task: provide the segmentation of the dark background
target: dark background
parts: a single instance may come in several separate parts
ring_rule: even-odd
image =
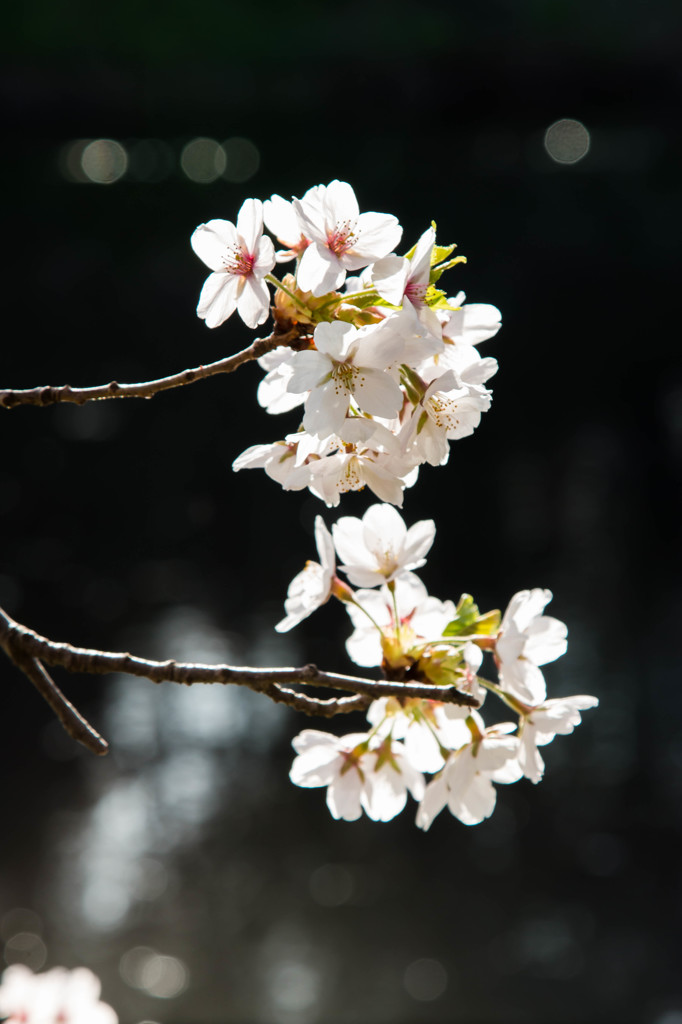
[[[555,591],[550,611],[569,624],[569,654],[546,672],[551,696],[594,693],[602,702],[575,734],[546,747],[546,780],[500,788],[495,816],[471,830],[444,813],[425,836],[413,826],[413,805],[391,824],[333,822],[320,792],[297,790],[287,780],[293,734],[311,723],[241,692],[173,689],[138,680],[58,679],[113,744],[102,761],[74,748],[30,686],[7,662],[2,668],[0,940],[5,962],[93,967],[124,1024],[491,1022],[682,1022],[680,963],[682,756],[679,547],[682,380],[678,350],[681,11],[677,2],[504,0],[489,3],[240,5],[215,2],[95,5],[43,1],[15,6],[3,15],[4,387],[143,380],[221,358],[253,337],[236,319],[212,332],[193,313],[206,270],[188,246],[194,226],[213,217],[234,219],[244,197],[297,194],[337,176],[354,184],[362,208],[397,214],[409,246],[434,218],[441,242],[456,241],[470,262],[447,276],[450,289],[502,309],[504,330],[481,350],[500,359],[492,408],[473,438],[454,443],[448,467],[425,470],[404,501],[406,521],[434,516],[439,530],[423,580],[440,599],[471,591],[485,608],[505,605],[514,590],[541,585]],[[313,553],[312,522],[324,506],[306,492],[285,493],[260,471],[231,474],[230,463],[249,444],[276,439],[297,424],[296,413],[276,422],[256,405],[257,366],[152,400],[3,412],[0,499],[4,536],[0,599],[11,615],[52,638],[153,656],[348,669],[344,612],[328,606],[284,638],[274,633],[288,582]],[[259,169],[246,181],[191,182],[179,166],[184,145],[201,137],[249,140],[259,154]],[[108,187],[72,179],[74,141],[117,139],[138,162]],[[574,166],[555,163],[542,145],[546,129],[561,117],[580,120],[590,132],[591,151]],[[371,495],[347,495],[338,514],[363,514]],[[363,727],[360,719],[332,723],[338,732]]]

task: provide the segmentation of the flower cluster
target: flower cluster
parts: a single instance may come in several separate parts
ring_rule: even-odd
[[[320,516],[316,518],[315,533],[320,562],[312,562],[292,581],[285,604],[286,616],[275,628],[288,630],[333,596],[344,603],[354,628],[346,644],[349,655],[359,666],[381,666],[385,679],[452,687],[482,703],[490,690],[512,710],[515,720],[486,726],[479,711],[449,701],[385,698],[372,702],[367,712],[369,730],[340,737],[307,728],[292,741],[297,754],[289,777],[302,787],[327,787],[327,804],[334,818],[357,819],[363,811],[373,820],[390,820],[405,807],[408,792],[418,801],[417,824],[425,830],[444,807],[465,824],[477,824],[492,814],[496,800],[495,784],[508,784],[525,777],[537,784],[545,773],[540,748],[559,734],[569,734],[581,720],[580,712],[598,705],[597,698],[585,695],[548,699],[542,667],[566,652],[567,630],[563,622],[542,613],[553,595],[546,589],[525,590],[513,596],[503,616],[495,610],[482,615],[470,595],[462,595],[457,604],[430,597],[414,570],[422,567],[435,535],[435,524],[428,519],[408,528],[392,505],[376,504],[361,518],[341,517],[329,532]],[[497,670],[497,683],[478,674],[487,652]],[[349,582],[336,576],[342,571]],[[424,773],[434,776],[427,784]],[[335,554],[343,563],[336,567]]]
[[[258,361],[266,373],[257,393],[260,404],[273,414],[304,407],[300,429],[273,443],[251,446],[234,461],[234,470],[261,467],[287,490],[309,489],[329,506],[338,505],[341,493],[367,486],[383,501],[402,506],[404,488],[415,482],[421,464],[442,465],[449,459],[449,441],[470,435],[491,403],[491,391],[484,385],[497,370],[497,360],[481,357],[475,346],[498,333],[500,312],[489,304],[465,304],[463,292],[451,298],[437,286],[444,271],[465,259],[452,256],[455,246],[438,246],[433,224],[404,255],[396,255],[403,231],[394,215],[361,211],[351,185],[337,180],[310,188],[302,198],[290,202],[276,195],[264,203],[248,198],[235,223],[215,219],[198,227],[191,238],[194,250],[212,271],[202,290],[197,311],[210,328],[220,325],[236,310],[251,328],[266,322],[271,306],[266,281],[275,288],[273,314],[279,331],[296,330],[295,347],[278,348]],[[280,280],[272,274],[276,263],[296,260],[296,270]],[[264,225],[285,248],[276,252],[272,241],[263,235]]]
[[[117,1024],[119,1018],[112,1008],[99,1000],[101,986],[98,978],[88,968],[78,968],[72,971],[59,967],[40,974],[35,974],[25,965],[12,965],[4,971],[0,985],[0,1017],[6,1018],[6,1024]]]

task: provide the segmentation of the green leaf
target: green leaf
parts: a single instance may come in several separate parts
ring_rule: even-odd
[[[443,637],[467,635],[494,635],[498,632],[501,618],[500,610],[495,610],[481,614],[471,595],[463,594],[456,608],[456,617],[443,630]]]
[[[344,296],[343,301],[348,304],[360,309],[364,309],[371,306],[380,305],[387,305],[378,293],[374,292],[370,294],[364,294],[358,293],[356,297],[351,293]]]
[[[467,258],[463,256],[458,256],[453,259],[443,263],[438,266],[432,266],[430,273],[430,283],[433,284],[438,281],[444,271],[454,267],[455,265],[467,262]]]
[[[456,609],[456,618],[449,623],[443,631],[443,636],[454,636],[470,633],[479,615],[479,610],[472,596],[464,593],[461,597]]]
[[[454,243],[448,246],[444,246],[434,245],[431,256],[430,262],[432,267],[440,263],[448,258],[457,246]]]

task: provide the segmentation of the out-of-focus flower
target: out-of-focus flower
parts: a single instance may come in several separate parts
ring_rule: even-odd
[[[527,704],[537,705],[544,701],[546,694],[546,686],[543,674],[538,666],[551,662],[565,653],[567,646],[567,626],[553,617],[542,615],[543,610],[552,598],[551,590],[535,588],[517,593],[511,600],[503,616],[495,650],[499,670],[500,684],[504,690]]]
[[[418,800],[424,792],[424,776],[415,769],[406,756],[402,744],[386,739],[371,747],[371,733],[351,734],[341,737],[315,730],[304,730],[292,742],[298,755],[293,762],[290,777],[294,784],[304,787],[327,787],[327,804],[333,817],[350,821],[360,818],[363,809],[372,820],[387,821],[398,815],[405,805],[408,791]]]
[[[493,813],[496,801],[496,793],[493,783],[513,783],[523,775],[517,759],[519,739],[504,734],[514,730],[514,723],[503,723],[486,729],[480,715],[473,711],[466,720],[461,722],[462,730],[467,729],[468,741],[451,755],[441,773],[427,786],[417,814],[417,825],[426,831],[439,812],[447,805],[453,815],[467,825],[478,824]]]
[[[7,1024],[117,1024],[118,1017],[112,1008],[99,1000],[101,985],[95,974],[87,968],[77,968],[71,971],[58,967],[41,974],[35,974],[23,965],[12,965],[4,972],[0,986],[0,1017],[7,1017]]]
[[[577,695],[572,697],[551,699],[534,708],[526,715],[522,717],[520,727],[520,742],[518,759],[524,775],[534,783],[538,783],[543,777],[545,765],[537,747],[550,743],[557,734],[565,735],[573,732],[575,726],[581,723],[581,711],[598,706],[599,702],[597,698],[589,695]]]

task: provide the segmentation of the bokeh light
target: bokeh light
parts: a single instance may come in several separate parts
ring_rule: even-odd
[[[217,180],[226,171],[227,161],[225,151],[219,143],[212,139],[204,137],[198,137],[187,143],[183,148],[180,159],[180,165],[187,178],[194,182],[201,184],[209,184]]]
[[[95,184],[111,184],[119,180],[126,172],[128,165],[128,156],[126,150],[119,142],[109,139],[98,139],[90,142],[83,148],[80,160],[82,170],[87,179]]]
[[[174,999],[186,989],[189,982],[189,973],[185,964],[176,957],[160,954],[150,947],[138,946],[128,950],[120,959],[119,970],[122,978],[130,987],[143,991],[154,998],[165,999]]]
[[[438,998],[445,992],[448,982],[447,972],[442,964],[438,960],[427,958],[421,958],[411,963],[406,969],[403,980],[404,988],[413,999],[420,1002],[430,1002]]]
[[[246,138],[234,137],[225,141],[222,146],[226,159],[226,167],[222,176],[231,183],[243,183],[255,175],[260,165],[260,154],[258,149],[252,141]]]
[[[591,141],[589,132],[581,122],[571,119],[562,119],[553,123],[545,132],[544,143],[546,151],[555,162],[562,164],[574,164],[586,156],[590,148]]]

